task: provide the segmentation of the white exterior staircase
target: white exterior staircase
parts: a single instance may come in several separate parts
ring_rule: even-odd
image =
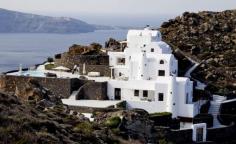
[[[77,96],[80,90],[76,90],[78,91],[73,91],[72,93],[68,99],[75,100],[76,100],[76,96]]]
[[[218,115],[221,103],[226,100],[226,98],[222,96],[214,95],[213,96],[213,101],[211,101],[211,105],[209,109],[208,113],[213,115],[213,127],[221,127],[221,125],[218,119],[217,120],[217,115]]]

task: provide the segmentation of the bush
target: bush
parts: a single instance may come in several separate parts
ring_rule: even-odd
[[[75,128],[73,130],[76,132],[82,133],[86,135],[91,135],[93,131],[93,127],[92,123],[88,122],[82,122],[78,124],[77,124]]]
[[[50,57],[48,57],[47,60],[47,62],[51,63],[54,62],[54,59]]]
[[[117,104],[117,108],[125,109],[126,107],[126,101],[123,101]]]
[[[61,59],[61,54],[56,54],[55,57],[55,59]]]
[[[46,65],[45,66],[46,71],[47,70],[51,70],[56,67],[54,64],[48,64]]]
[[[154,113],[150,114],[150,117],[165,116],[171,116],[173,115],[169,112],[162,112],[158,113]]]
[[[116,116],[117,117],[112,117],[105,121],[105,125],[111,128],[117,128],[121,122],[121,121],[120,117]]]

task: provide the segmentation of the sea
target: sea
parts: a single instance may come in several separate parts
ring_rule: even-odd
[[[39,64],[45,61],[49,57],[54,57],[55,54],[61,53],[67,51],[70,46],[74,44],[88,45],[89,44],[95,42],[102,44],[104,46],[105,42],[110,38],[114,38],[118,40],[122,40],[126,39],[126,37],[128,30],[99,30],[94,32],[77,34],[30,34],[20,33],[14,34],[10,33],[1,33],[0,36],[0,73],[18,69],[19,65],[21,65],[25,68]]]

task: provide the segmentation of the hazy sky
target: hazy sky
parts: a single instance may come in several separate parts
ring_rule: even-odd
[[[159,24],[160,19],[162,21],[178,15],[185,11],[192,11],[196,12],[204,10],[219,11],[236,8],[236,0],[0,0],[0,7],[7,9],[39,14],[54,16],[66,16],[70,17],[79,18],[86,21],[90,23],[104,24],[111,25],[140,25],[149,24],[154,25]]]

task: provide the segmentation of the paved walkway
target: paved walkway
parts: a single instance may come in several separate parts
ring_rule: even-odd
[[[58,78],[78,78],[83,75],[81,75],[74,73],[76,74],[72,74],[71,72],[58,71],[52,70],[47,70],[45,69],[45,65],[49,63],[45,63],[44,65],[39,65],[36,70],[29,70],[29,76],[36,76],[34,75],[30,75],[31,72],[35,72],[39,73],[36,75],[39,77],[45,77],[44,74],[45,73],[51,73],[56,74]],[[96,77],[90,77],[86,75],[84,76],[89,80],[93,80],[97,82],[104,82],[109,80],[111,78],[109,77],[102,77],[104,76]],[[15,72],[14,73],[10,73],[7,75],[19,75],[19,72]]]
[[[62,99],[63,104],[71,106],[89,107],[96,108],[106,108],[112,106],[114,106],[123,101],[111,100],[78,100],[66,99]]]

